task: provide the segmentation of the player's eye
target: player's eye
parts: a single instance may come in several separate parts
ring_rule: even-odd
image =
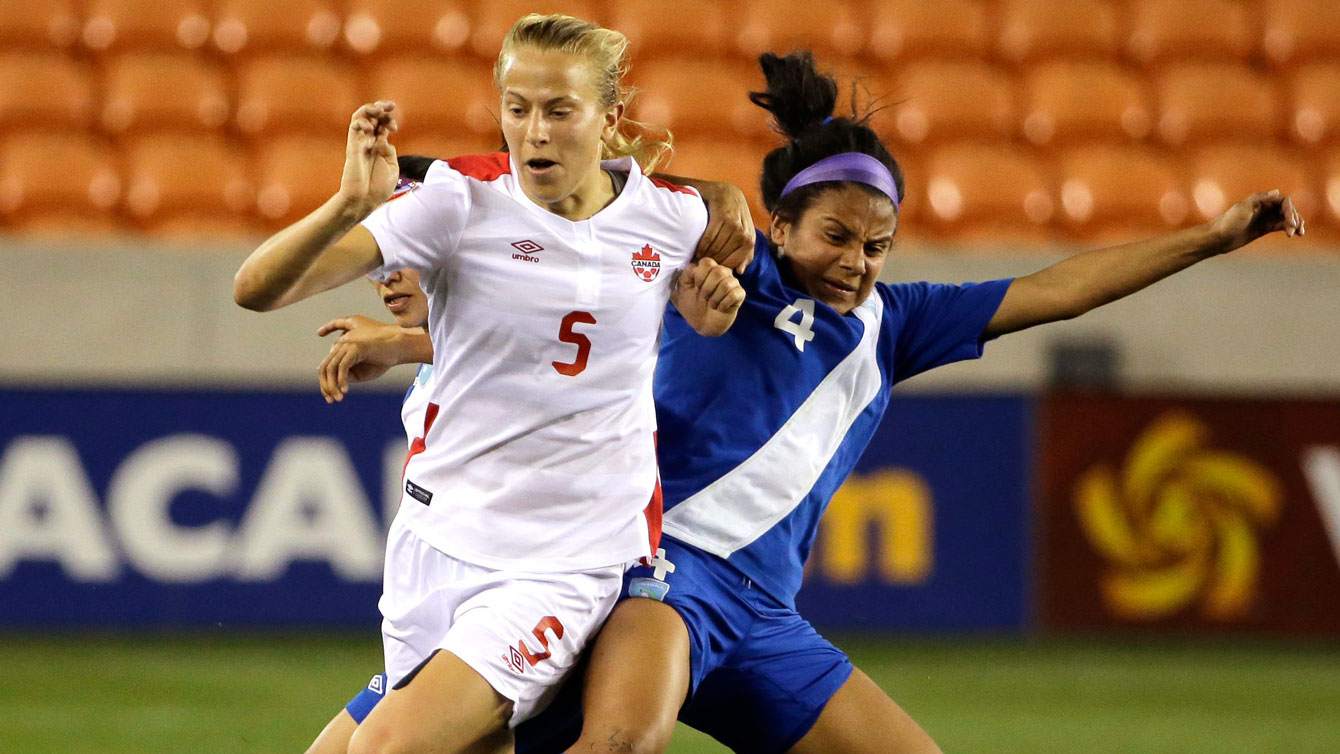
[[[827,240],[832,244],[836,246],[842,246],[845,242],[845,237],[838,234],[828,233],[827,236]]]
[[[559,119],[566,118],[571,114],[571,110],[567,109],[559,109],[551,112],[552,117]]]
[[[523,114],[523,109],[519,106],[513,105],[507,107],[508,114],[514,117],[521,117]]]

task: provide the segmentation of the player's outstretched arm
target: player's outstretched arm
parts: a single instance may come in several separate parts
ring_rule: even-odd
[[[310,214],[269,238],[248,257],[234,277],[234,301],[248,310],[270,311],[344,284],[377,267],[382,259],[373,235],[358,224],[392,195],[398,175],[396,153],[388,138],[398,127],[392,114],[394,103],[381,101],[361,106],[352,117],[348,133],[344,166],[339,192]]]
[[[710,258],[704,258],[687,266],[678,276],[672,298],[675,307],[695,331],[704,336],[715,337],[724,334],[733,324],[739,309],[745,299],[745,291],[729,268],[718,264]]]
[[[410,363],[432,363],[433,352],[430,338],[423,328],[407,328],[394,324],[383,323],[360,315],[354,315],[331,320],[319,328],[317,334],[323,337],[334,332],[341,333],[317,369],[321,391],[327,403],[338,402],[347,394],[350,382],[370,381],[383,375],[390,367]]]
[[[1207,258],[1233,251],[1268,233],[1281,230],[1291,237],[1304,233],[1304,224],[1289,196],[1274,191],[1251,194],[1211,222],[1148,240],[1082,253],[1012,282],[999,308],[983,332],[989,338],[1045,323],[1072,318],[1131,294]]]
[[[708,224],[700,240],[694,258],[709,258],[742,274],[752,260],[754,251],[755,231],[747,199],[739,188],[729,183],[662,174],[657,173],[656,177],[693,188],[699,192],[708,210]]]

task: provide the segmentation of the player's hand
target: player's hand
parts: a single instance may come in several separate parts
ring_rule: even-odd
[[[681,273],[677,281],[674,304],[686,320],[699,334],[712,337],[724,334],[733,323],[746,297],[745,291],[730,269],[708,258],[689,264]]]
[[[398,178],[398,168],[396,152],[389,140],[390,135],[399,129],[392,112],[395,108],[394,102],[378,101],[361,106],[352,116],[347,137],[345,161],[338,195],[354,213],[365,216],[390,198]]]
[[[754,257],[755,231],[747,199],[739,188],[730,183],[701,181],[695,184],[708,208],[708,224],[696,250],[695,259],[709,258],[742,274]]]
[[[359,314],[331,320],[319,328],[317,334],[323,337],[337,331],[341,333],[317,369],[321,392],[327,403],[339,402],[347,394],[350,382],[363,382],[378,378],[391,367],[401,363],[399,341],[404,332],[398,325],[382,323]]]
[[[1212,227],[1221,239],[1226,251],[1231,251],[1271,232],[1282,231],[1288,236],[1305,235],[1305,227],[1303,219],[1294,206],[1291,198],[1277,190],[1254,193],[1235,204],[1212,222]]]

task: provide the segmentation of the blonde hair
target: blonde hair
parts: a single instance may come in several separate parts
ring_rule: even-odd
[[[507,60],[519,47],[578,54],[587,60],[595,73],[600,105],[606,109],[621,102],[627,107],[637,90],[622,85],[622,80],[627,71],[627,39],[622,33],[570,16],[559,14],[546,15],[530,14],[519,19],[505,36],[493,73],[495,85],[501,90],[501,75]],[[612,139],[602,143],[602,159],[632,156],[648,174],[673,152],[673,136],[667,129],[654,127],[623,117]]]

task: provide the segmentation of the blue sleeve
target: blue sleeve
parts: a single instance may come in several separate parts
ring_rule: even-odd
[[[958,285],[913,283],[891,285],[877,284],[891,316],[885,320],[899,328],[895,342],[893,382],[898,382],[934,368],[957,361],[980,358],[984,345],[983,332],[998,308],[1012,279],[1004,279],[987,282]]]

